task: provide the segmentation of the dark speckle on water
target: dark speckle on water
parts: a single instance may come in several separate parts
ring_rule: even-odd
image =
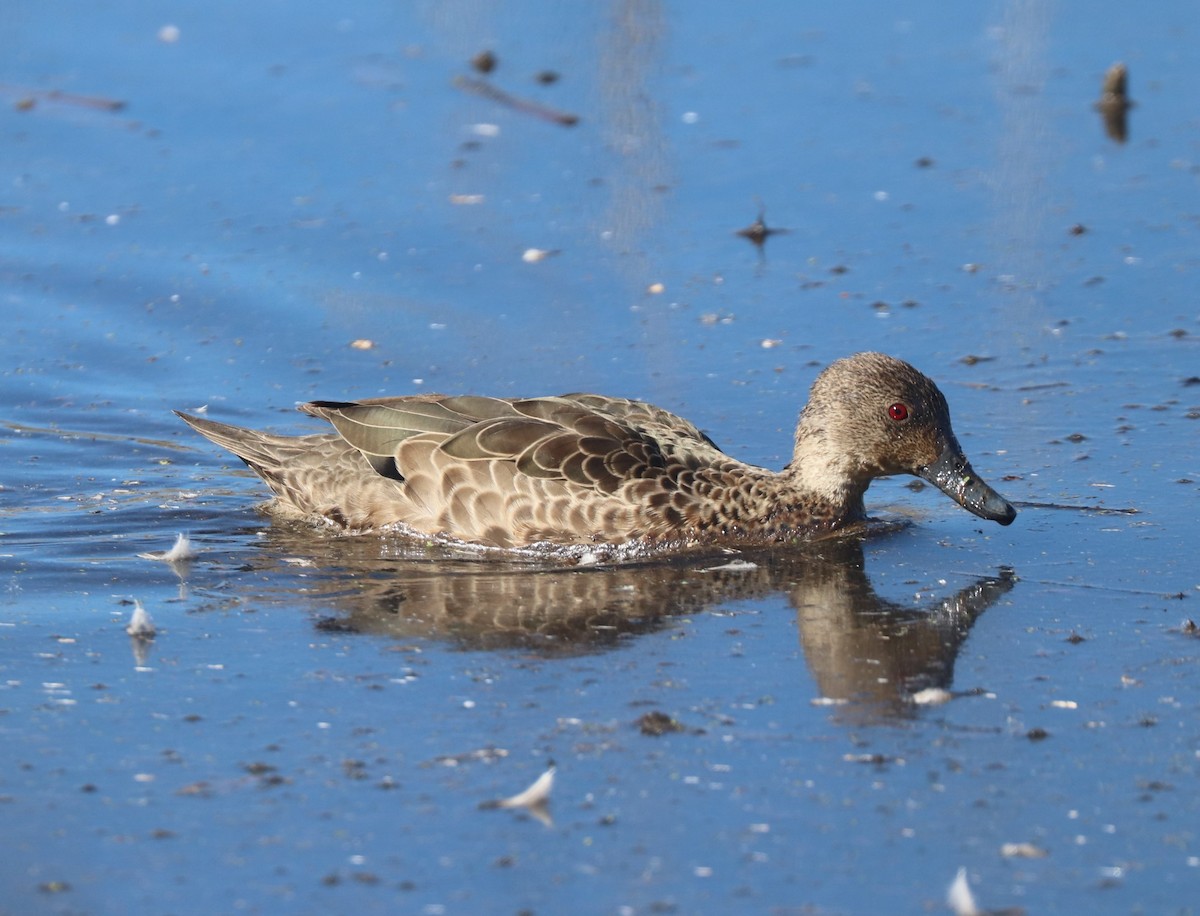
[[[498,59],[493,51],[485,49],[473,56],[470,61],[471,67],[480,73],[485,74],[490,74],[495,70],[498,64]]]
[[[356,631],[355,627],[352,623],[342,619],[333,617],[321,617],[313,624],[317,629],[324,632],[333,633],[352,633]]]
[[[642,734],[654,737],[658,737],[666,734],[686,731],[686,727],[676,719],[663,712],[655,710],[644,714],[637,719],[637,725]]]
[[[789,233],[789,229],[768,226],[765,221],[765,213],[761,212],[755,221],[748,226],[737,231],[737,235],[746,239],[761,250],[770,236]]]
[[[965,365],[972,366],[982,363],[993,361],[996,357],[986,356],[982,356],[973,354],[969,354],[960,358],[960,362]]]

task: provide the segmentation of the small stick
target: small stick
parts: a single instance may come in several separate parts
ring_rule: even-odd
[[[126,101],[111,99],[99,96],[90,96],[67,93],[56,90],[51,90],[43,94],[45,98],[49,100],[80,107],[91,108],[108,111],[120,111],[126,107]]]
[[[547,121],[564,126],[574,126],[581,120],[577,115],[552,108],[533,101],[515,96],[484,81],[459,75],[454,79],[453,84],[456,88],[473,93],[523,113],[529,114]]]
[[[45,90],[29,89],[0,83],[0,91],[12,92],[27,98],[38,98],[63,104],[106,111],[121,111],[127,106],[125,101],[98,96],[83,95],[63,92],[59,90]]]

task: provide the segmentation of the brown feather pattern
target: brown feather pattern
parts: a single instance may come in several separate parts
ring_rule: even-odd
[[[690,422],[644,402],[586,394],[511,400],[477,396],[418,396],[304,404],[301,411],[329,422],[336,433],[286,438],[180,414],[195,430],[239,456],[264,479],[285,510],[323,517],[354,532],[392,527],[504,548],[549,542],[559,545],[640,542],[657,544],[770,543],[823,533],[863,517],[863,493],[873,477],[902,472],[922,474],[947,450],[957,450],[944,398],[931,381],[907,364],[880,354],[859,354],[831,365],[818,379],[800,420],[792,463],[779,473],[731,459]],[[912,414],[903,426],[888,418],[888,407],[905,403]],[[984,514],[959,492],[950,494],[972,510]]]

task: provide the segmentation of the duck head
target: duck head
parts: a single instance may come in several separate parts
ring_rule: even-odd
[[[909,364],[881,353],[860,353],[831,364],[814,382],[808,405],[803,409],[797,431],[795,456],[789,470],[802,485],[821,496],[861,510],[862,495],[874,478],[906,473],[928,481],[975,515],[1007,526],[1016,518],[1016,510],[974,472],[953,432],[946,398],[932,381]]]

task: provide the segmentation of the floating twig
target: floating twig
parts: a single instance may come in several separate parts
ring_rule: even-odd
[[[12,93],[19,96],[18,109],[27,110],[33,107],[32,102],[39,100],[78,107],[113,112],[124,110],[126,102],[101,96],[96,96],[68,93],[57,90],[48,90],[32,89],[4,84],[0,84],[0,91]]]
[[[513,95],[485,81],[460,75],[454,79],[453,84],[456,88],[475,94],[520,112],[563,126],[571,127],[577,125],[580,119],[578,115],[549,107],[540,103]]]

